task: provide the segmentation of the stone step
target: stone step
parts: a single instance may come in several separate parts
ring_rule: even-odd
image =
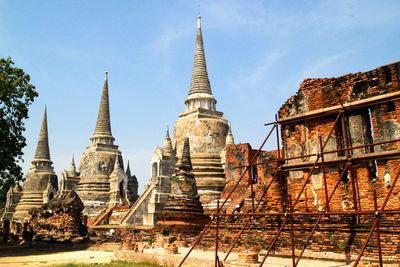
[[[201,170],[193,170],[192,172],[195,176],[195,177],[200,175],[203,176],[207,175],[211,177],[216,176],[214,175],[221,176],[221,174],[224,178],[225,176],[224,172],[220,171]]]
[[[220,174],[214,173],[215,174],[210,174],[206,173],[208,174],[195,174],[195,177],[197,182],[201,182],[202,180],[209,179],[213,180],[214,179],[218,180],[218,182],[224,182],[224,186],[226,182],[225,177],[226,176],[224,176]]]
[[[216,162],[210,162],[202,161],[200,162],[192,162],[192,165],[197,166],[214,166],[221,167],[222,165],[223,164],[219,161],[220,162],[214,161]]]

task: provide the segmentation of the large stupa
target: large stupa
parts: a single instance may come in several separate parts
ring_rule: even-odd
[[[118,148],[114,143],[115,138],[112,135],[111,129],[108,84],[108,77],[106,72],[105,80],[95,129],[93,134],[90,138],[91,142],[84,152],[81,159],[79,167],[79,181],[75,189],[76,193],[78,194],[84,205],[83,213],[93,218],[106,209],[113,206],[121,204],[131,204],[137,199],[137,188],[128,188],[130,178],[123,170],[123,161],[121,153]]]
[[[38,208],[53,198],[57,192],[58,188],[58,184],[57,177],[53,169],[52,162],[50,159],[50,154],[48,138],[47,117],[47,109],[45,109],[38,142],[35,154],[32,164],[23,184],[22,196],[15,208],[15,212],[13,215],[13,220],[21,220],[29,217],[28,212],[33,208]]]
[[[221,161],[221,154],[224,150],[229,128],[228,121],[223,117],[223,113],[216,110],[216,104],[217,102],[212,93],[208,75],[204,50],[200,16],[198,16],[197,34],[192,75],[188,96],[185,102],[186,108],[185,112],[179,114],[179,118],[175,123],[172,142],[176,148],[176,154],[181,156],[185,137],[190,138],[190,151],[193,168],[192,172],[195,176],[198,192],[202,203],[217,199],[224,188],[226,182],[224,172]]]

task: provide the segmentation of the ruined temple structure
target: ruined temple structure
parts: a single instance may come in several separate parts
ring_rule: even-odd
[[[168,128],[164,143],[163,148],[157,147],[151,159],[151,174],[150,183],[146,185],[145,190],[120,223],[124,225],[155,225],[158,216],[161,212],[170,192],[171,179],[177,164],[181,160],[175,155],[181,155],[185,138],[189,137],[191,143],[190,150],[193,167],[192,172],[195,176],[198,192],[202,204],[208,203],[219,198],[226,182],[223,165],[225,156],[224,152],[226,141],[233,144],[233,137],[227,120],[222,117],[223,113],[216,110],[216,101],[212,94],[206,65],[200,20],[198,15],[198,22],[196,44],[191,82],[188,96],[185,102],[186,111],[179,115],[179,120],[175,122],[173,137],[171,141]]]
[[[35,208],[29,211],[31,218],[30,223],[33,228],[36,238],[45,238],[64,239],[68,240],[74,238],[87,235],[87,229],[82,220],[82,216],[83,204],[77,194],[73,191],[63,191],[50,201],[39,208]]]
[[[59,180],[59,190],[58,194],[62,192],[69,191],[71,191],[75,189],[80,179],[79,174],[76,170],[76,166],[75,164],[74,157],[73,155],[72,160],[69,171],[68,169],[63,171]]]
[[[127,197],[129,200],[131,205],[132,204],[138,199],[138,181],[135,175],[132,175],[131,172],[129,163],[129,159],[128,162],[126,172],[127,177],[128,181],[127,188],[128,192],[126,193],[128,194]]]
[[[161,214],[158,219],[157,223],[157,227],[162,232],[175,235],[182,234],[198,233],[203,227],[210,220],[209,216],[205,215],[197,193],[196,181],[194,175],[191,173],[192,167],[190,152],[189,138],[185,138],[181,159],[178,168],[175,172],[171,181],[171,192]]]
[[[18,184],[13,187],[10,187],[9,191],[7,192],[6,201],[4,209],[4,213],[0,216],[0,220],[1,222],[7,219],[7,220],[11,221],[16,207],[20,200],[22,196],[22,187]]]
[[[232,217],[220,216],[219,224],[226,226],[219,229],[220,250],[228,250],[234,239],[233,252],[258,247],[268,249],[261,263],[268,262],[267,255],[271,249],[275,255],[293,256],[298,261],[300,256],[341,260],[356,266],[360,261],[366,264],[377,264],[381,259],[383,263],[399,264],[400,254],[398,235],[400,228],[400,129],[400,61],[363,73],[352,73],[336,78],[325,78],[305,79],[296,94],[287,100],[279,110],[279,119],[270,126],[275,133],[275,126],[280,128],[279,148],[275,151],[260,151],[251,149],[249,144],[230,145],[226,147],[226,173],[228,182],[220,198],[230,198],[220,212]],[[215,246],[215,221],[199,245],[204,248]],[[252,210],[260,216],[250,220]],[[235,226],[243,223],[245,231]],[[239,211],[244,216],[234,216]]]
[[[235,144],[234,141],[234,139],[231,128],[231,122],[229,122],[229,124],[228,133],[226,137],[225,146],[223,150],[222,150],[220,154],[222,167],[226,172],[227,167],[226,162],[226,153],[227,147]]]
[[[58,184],[57,177],[53,169],[50,157],[48,138],[47,119],[47,112],[45,107],[43,119],[38,142],[34,159],[33,159],[31,167],[25,178],[22,195],[21,199],[15,208],[15,212],[13,215],[13,220],[18,220],[28,218],[28,211],[33,208],[37,208],[46,203],[54,197],[58,189]]]
[[[167,126],[166,136],[163,143],[163,147],[156,147],[151,160],[151,174],[150,183],[146,185],[144,192],[142,194],[122,219],[121,222],[122,225],[155,225],[158,216],[161,212],[171,190],[171,178],[177,161],[175,149],[172,147],[172,143],[169,134],[169,130]]]
[[[222,201],[228,198],[226,205],[227,211],[232,212],[236,210],[244,212],[250,210],[251,206],[251,192],[250,183],[253,183],[253,189],[256,198],[260,198],[267,183],[273,174],[274,164],[260,164],[264,162],[277,160],[277,151],[261,151],[257,155],[257,150],[253,149],[250,144],[245,143],[243,144],[236,144],[227,145],[226,150],[225,174],[227,181],[225,188],[221,194],[221,201]],[[269,205],[274,202],[279,204],[279,184],[274,184],[269,189],[270,194],[268,196]],[[252,167],[245,173],[245,168],[242,166],[248,166],[250,163],[253,157],[255,157],[253,163],[258,164],[258,165]],[[236,183],[243,175],[242,182],[237,187],[235,191],[228,197],[233,188],[235,187]],[[239,206],[241,210],[237,210]],[[209,208],[216,208],[215,204],[214,207]]]
[[[307,79],[303,81],[297,94],[286,101],[279,111],[279,115],[282,128],[282,140],[286,158],[320,153],[321,148],[319,143],[326,143],[324,151],[338,151],[325,154],[327,188],[333,187],[337,176],[345,167],[347,160],[351,159],[350,170],[346,172],[342,179],[344,184],[340,189],[342,197],[338,199],[334,199],[332,205],[342,207],[346,210],[356,209],[360,210],[373,208],[371,190],[377,190],[378,196],[383,196],[392,183],[394,177],[399,171],[399,159],[400,143],[394,142],[400,138],[399,63],[394,63],[363,73],[348,74],[338,78],[312,79]],[[313,172],[307,194],[302,205],[312,210],[321,210],[324,205],[323,196],[324,192],[322,168],[319,167]],[[316,156],[287,160],[286,166],[291,166],[288,190],[296,190]],[[397,195],[394,202],[387,204],[396,206],[400,199]],[[359,147],[348,151],[343,151],[348,147]],[[387,142],[378,145],[368,146],[369,144]],[[335,124],[339,112],[342,115]],[[354,181],[355,190],[351,189]],[[332,133],[329,137],[329,132],[333,127]]]
[[[90,138],[91,144],[87,147],[82,156],[79,167],[79,181],[76,186],[75,190],[84,204],[84,208],[83,213],[91,218],[94,218],[107,208],[112,207],[116,205],[129,204],[133,203],[137,197],[137,187],[127,178],[136,179],[133,175],[129,177],[123,170],[123,164],[121,152],[118,150],[118,146],[114,144],[114,138],[111,132],[108,86],[108,78],[106,73],[101,101],[96,126],[93,136]],[[73,163],[72,170],[63,177],[70,177],[75,172]],[[130,193],[128,189],[128,184],[131,184]],[[70,184],[74,184],[73,180]]]
[[[188,96],[185,101],[186,109],[183,113],[179,114],[179,118],[175,123],[172,142],[176,149],[177,155],[181,155],[185,138],[189,137],[191,143],[190,150],[193,167],[193,173],[196,178],[197,187],[201,202],[205,203],[219,198],[221,192],[224,188],[226,182],[221,161],[221,153],[225,147],[226,138],[228,133],[228,121],[223,117],[223,113],[216,110],[216,104],[217,102],[212,93],[207,71],[200,20],[200,16],[198,16],[198,23],[196,43],[192,76]]]

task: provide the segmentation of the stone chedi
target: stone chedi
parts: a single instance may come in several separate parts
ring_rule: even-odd
[[[76,164],[75,166],[74,156],[73,156],[69,171],[68,170],[64,170],[61,175],[59,182],[59,192],[56,194],[60,194],[61,192],[70,191],[74,190],[76,188],[77,184],[79,181],[79,174],[76,170]]]
[[[186,138],[184,144],[180,163],[171,181],[171,192],[158,221],[157,225],[165,227],[176,225],[184,225],[189,227],[189,232],[193,231],[192,226],[198,226],[207,224],[210,218],[206,215],[204,215],[203,208],[198,198],[195,176],[191,173],[192,167],[190,152],[189,138]],[[178,231],[183,232],[182,227]],[[170,233],[173,229],[169,229]]]
[[[226,146],[233,145],[234,145],[234,140],[233,135],[231,129],[231,124],[229,121],[229,125],[228,134],[226,138]]]
[[[128,196],[137,196],[137,188],[131,188],[132,193],[128,193],[128,176],[123,170],[121,153],[118,149],[118,145],[114,145],[114,138],[111,132],[108,86],[108,78],[106,73],[97,121],[93,136],[90,138],[91,144],[87,147],[82,156],[79,167],[79,181],[75,190],[84,204],[84,208],[83,213],[91,217],[97,216],[103,210],[111,206],[119,204],[128,204],[136,201]]]
[[[223,113],[216,110],[216,99],[213,97],[208,76],[204,50],[200,19],[198,15],[198,22],[196,44],[191,82],[188,96],[185,102],[186,107],[186,111],[180,114],[178,119],[175,123],[172,141],[176,148],[177,155],[181,155],[185,138],[188,137],[191,143],[190,151],[193,165],[193,173],[196,178],[197,187],[201,202],[204,203],[213,200],[218,199],[225,185],[225,181],[224,170],[221,163],[221,153],[225,147],[226,138],[228,133],[228,121],[222,117]]]
[[[175,150],[172,146],[172,142],[169,135],[169,131],[167,126],[166,135],[162,147],[157,146],[154,152],[150,163],[151,167],[151,174],[150,183],[145,186],[145,190],[121,221],[121,225],[155,225],[158,216],[162,211],[164,204],[167,200],[171,189],[171,178],[173,174],[177,160]]]
[[[28,213],[31,209],[40,207],[54,197],[58,189],[58,181],[52,166],[52,162],[50,159],[47,124],[47,113],[45,108],[43,119],[38,142],[34,159],[31,167],[25,178],[22,196],[19,202],[15,208],[15,212],[12,219],[16,220],[23,219],[28,217]]]
[[[7,193],[6,197],[6,201],[4,209],[4,213],[0,216],[0,221],[4,221],[6,219],[10,221],[11,221],[16,207],[20,200],[22,196],[22,190],[21,186],[17,184],[14,187],[10,187],[9,191]]]
[[[226,139],[225,146],[223,150],[222,150],[220,155],[221,159],[221,163],[224,170],[225,171],[228,169],[226,163],[226,150],[228,146],[235,145],[233,135],[231,129],[231,124],[229,121],[228,135],[227,133]]]
[[[138,198],[138,181],[135,175],[132,175],[131,172],[129,163],[129,159],[128,161],[127,167],[126,171],[126,173],[128,180],[127,191],[128,189],[127,196],[128,200],[129,198],[130,204],[133,204]]]

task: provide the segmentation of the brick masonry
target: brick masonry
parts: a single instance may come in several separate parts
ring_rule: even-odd
[[[362,73],[348,74],[337,78],[307,79],[302,82],[297,93],[285,102],[279,111],[281,141],[285,158],[320,153],[319,136],[326,145],[324,152],[346,148],[346,131],[350,147],[392,140],[400,138],[400,100],[394,96],[399,90],[399,82],[400,62],[396,62]],[[329,206],[331,211],[374,210],[373,191],[376,189],[378,208],[382,205],[385,197],[391,187],[395,176],[400,171],[398,158],[392,155],[384,157],[384,153],[396,152],[400,150],[399,141],[387,144],[355,149],[350,153],[349,157],[357,157],[367,155],[376,155],[380,157],[366,161],[352,161],[351,168],[342,178]],[[306,255],[316,255],[345,260],[354,260],[362,246],[374,221],[374,216],[337,215],[329,217],[324,215],[308,247]],[[277,231],[283,222],[284,217],[269,216],[261,218],[257,218],[251,221],[249,230],[245,232],[235,250],[239,251],[256,247],[267,249]],[[285,161],[282,169],[285,206],[286,211],[289,198],[296,200],[317,156],[309,156]],[[238,166],[247,166],[255,152],[248,143],[226,147],[226,169],[227,185],[221,195],[223,199],[227,197],[244,170]],[[308,212],[323,211],[326,205],[323,174],[321,166],[317,167],[312,173],[295,209],[300,212]],[[392,263],[400,260],[399,236],[400,228],[399,215],[381,215],[380,225],[383,259]],[[326,164],[326,181],[328,192],[332,192],[341,172],[345,166],[346,152],[341,151],[324,155],[324,161],[343,161]],[[231,213],[239,203],[243,212],[249,211],[251,203],[250,199],[249,174],[246,174],[236,190],[231,196],[226,212]],[[295,249],[301,250],[318,216],[295,216],[293,220],[295,235]],[[233,218],[220,220],[220,238],[222,249],[227,249],[245,221],[239,215]],[[282,211],[280,181],[276,176],[258,211]],[[261,195],[263,190],[274,174],[273,168],[277,163],[257,165],[256,172],[259,181],[254,185],[256,201]],[[290,225],[288,222],[274,247],[275,253],[290,254]],[[377,260],[377,240],[374,232],[362,259]],[[397,184],[385,209],[390,210],[399,209],[400,197],[400,184]],[[215,229],[211,228],[199,246],[206,248],[215,243]],[[279,153],[262,151],[255,162],[261,162],[276,158]],[[344,113],[345,121],[340,120],[334,127],[337,112],[330,111],[338,107],[346,107]],[[327,136],[333,126],[331,137]],[[354,191],[352,184],[352,176],[354,180]],[[380,98],[379,102],[371,101]]]

